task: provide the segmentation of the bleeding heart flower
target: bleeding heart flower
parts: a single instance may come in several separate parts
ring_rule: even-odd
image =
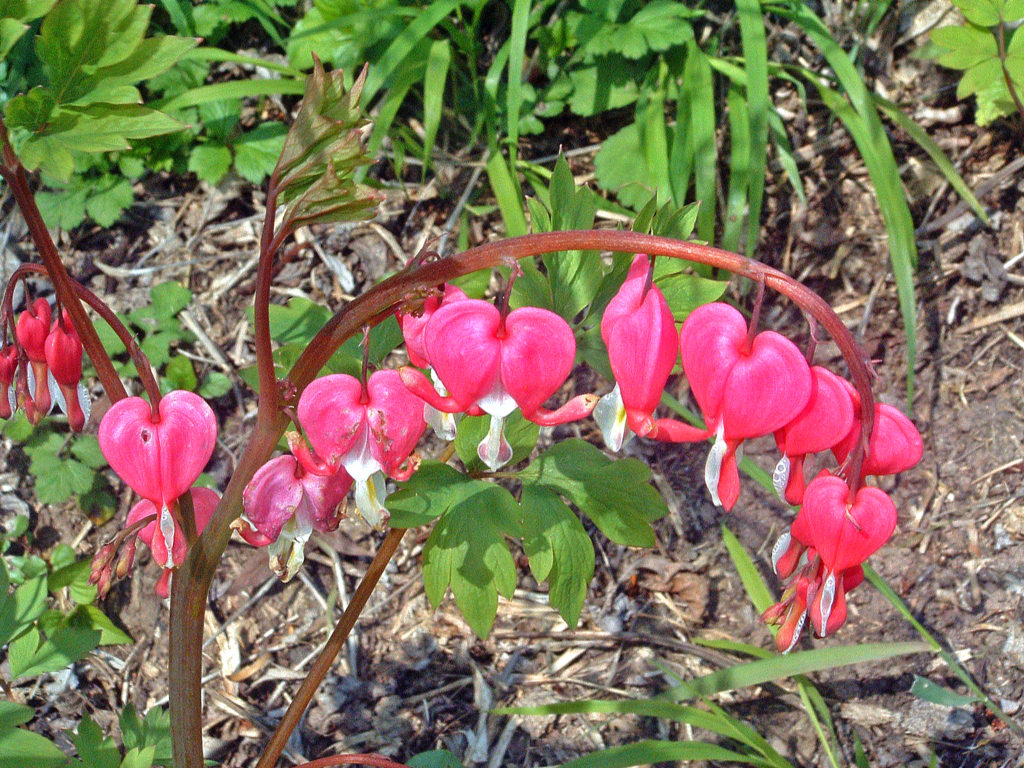
[[[91,410],[91,401],[86,390],[81,383],[83,346],[71,323],[67,310],[62,313],[62,322],[55,322],[45,341],[45,353],[46,363],[58,389],[59,396],[55,398],[62,411],[67,414],[70,427],[74,432],[82,432]]]
[[[166,509],[191,486],[209,461],[216,443],[217,429],[216,419],[210,406],[196,394],[180,390],[171,392],[161,398],[158,410],[159,416],[154,418],[150,404],[140,397],[129,397],[116,402],[101,419],[98,436],[101,450],[112,468],[137,494]]]
[[[154,519],[141,528],[137,535],[149,548],[154,559],[164,570],[154,589],[160,597],[166,598],[169,593],[169,582],[172,571],[183,563],[187,554],[187,545],[184,533],[179,523],[160,509],[150,500],[144,499],[135,505],[128,514],[125,527],[129,527],[149,517]],[[197,533],[202,533],[212,516],[219,501],[218,494],[207,488],[198,487],[190,490]]]
[[[580,395],[553,412],[542,408],[542,404],[562,386],[574,366],[576,345],[572,330],[564,320],[553,312],[533,307],[523,307],[510,312],[504,319],[498,309],[486,301],[467,299],[440,306],[423,332],[427,357],[450,396],[440,396],[423,373],[408,367],[401,369],[402,380],[418,396],[439,410],[451,413],[465,412],[471,415],[491,414],[489,433],[478,446],[478,456],[494,471],[511,460],[512,450],[503,433],[504,420],[518,407],[525,418],[542,425],[553,425],[582,418],[590,414],[598,399],[592,395]]]
[[[678,358],[678,338],[672,313],[661,291],[647,280],[652,265],[646,255],[638,255],[634,260],[624,283],[609,303],[602,318],[601,334],[608,351],[609,360],[616,384],[614,391],[603,397],[595,409],[595,416],[601,428],[607,445],[613,450],[620,450],[626,433],[626,426],[641,437],[657,437],[658,424],[653,417],[668,378]]]
[[[467,299],[466,294],[455,285],[445,283],[443,296],[432,295],[425,299],[420,314],[405,313],[399,314],[398,318],[405,342],[410,363],[418,368],[428,368],[429,364],[423,338],[427,324],[435,312],[442,304]],[[440,411],[428,403],[424,403],[424,419],[440,439],[448,441],[454,440],[457,429],[457,415]],[[432,369],[429,373],[435,390],[442,398],[449,394]]]
[[[298,404],[298,417],[313,449],[333,470],[342,465],[355,482],[357,509],[368,523],[381,530],[390,516],[383,504],[385,493],[384,473],[401,480],[409,477],[418,463],[415,459],[402,468],[424,432],[423,401],[407,390],[396,370],[380,370],[371,375],[365,386],[357,379],[345,374],[334,374],[315,379],[304,391]]]
[[[49,412],[52,402],[49,387],[45,353],[45,342],[50,329],[51,307],[45,298],[37,298],[33,304],[19,315],[15,333],[18,343],[22,346],[30,363],[32,379],[29,384],[37,420]],[[26,415],[33,413],[32,409],[26,408]]]
[[[16,407],[15,395],[13,385],[17,371],[18,363],[18,350],[13,344],[0,349],[0,419],[7,419],[11,417]]]
[[[923,441],[915,425],[897,408],[883,403],[875,403],[875,417],[867,451],[861,469],[861,478],[871,475],[890,475],[905,471],[916,465],[923,455]],[[844,463],[860,439],[861,424],[860,420],[861,406],[859,394],[848,383],[846,389],[853,403],[855,419],[845,439],[832,448],[832,452],[840,463]]]
[[[292,455],[282,455],[269,461],[258,470],[243,492],[243,516],[232,524],[246,541],[253,546],[267,546],[272,570],[284,581],[290,581],[304,561],[304,546],[314,530],[325,532],[334,531],[344,516],[343,502],[353,483],[352,479],[342,467],[328,476],[309,473]],[[299,439],[297,435],[289,435],[289,442]]]
[[[748,344],[748,328],[743,316],[735,309],[723,303],[711,303],[699,307],[686,320],[680,334],[683,368],[707,425],[706,431],[682,425],[671,431],[665,428],[665,440],[693,440],[716,436],[705,469],[705,481],[715,503],[730,511],[739,494],[738,457],[737,450],[743,440],[773,433],[794,419],[805,407],[811,395],[811,374],[805,359],[793,343],[773,331],[760,332]]]
[[[846,389],[848,383],[823,367],[815,366],[810,369],[812,377],[811,395],[804,409],[791,421],[775,432],[776,443],[783,456],[777,465],[773,475],[773,482],[777,493],[792,505],[800,504],[806,484],[803,469],[805,455],[827,450],[841,442],[849,432],[854,420],[853,406]]]

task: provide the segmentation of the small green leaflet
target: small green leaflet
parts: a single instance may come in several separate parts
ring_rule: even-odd
[[[505,539],[506,535],[514,536],[520,533],[517,506],[512,496],[502,487],[482,481],[466,480],[460,486],[449,487],[448,505],[437,522],[423,550],[423,567],[425,591],[432,605],[436,608],[450,586],[458,607],[475,633],[483,639],[490,631],[496,614],[498,592],[509,599],[513,595],[517,580],[514,562]],[[441,506],[446,499],[435,499],[434,504]]]
[[[656,543],[651,523],[668,513],[665,502],[650,484],[651,470],[639,460],[629,458],[613,461],[592,445],[577,439],[570,439],[557,444],[536,459],[517,476],[525,485],[535,484],[549,489],[565,497],[592,520],[609,539],[623,545],[649,547]]]
[[[459,422],[455,443],[457,454],[469,472],[485,470],[485,466],[477,452],[478,445],[487,435],[491,416],[479,417],[465,417]],[[539,426],[523,417],[520,411],[516,410],[505,422],[504,434],[513,450],[513,456],[508,465],[514,465],[526,459],[536,444],[539,433]]]

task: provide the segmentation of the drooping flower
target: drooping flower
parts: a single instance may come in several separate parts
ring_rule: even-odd
[[[26,416],[35,416],[36,422],[50,411],[52,400],[50,395],[45,352],[45,342],[50,329],[51,307],[45,298],[37,298],[32,305],[19,314],[15,334],[18,342],[24,350],[30,364],[29,372],[31,377],[29,384],[34,408],[25,407]]]
[[[343,502],[354,481],[342,467],[329,476],[308,472],[294,455],[283,455],[270,460],[257,471],[243,492],[243,516],[231,524],[248,543],[254,546],[267,546],[271,569],[284,581],[290,581],[304,561],[304,546],[314,530],[326,533],[335,530],[344,515]],[[299,439],[297,435],[289,435],[289,442]]]
[[[890,538],[897,522],[897,513],[891,498],[877,487],[861,487],[851,502],[850,489],[842,479],[823,472],[808,484],[800,510],[789,532],[781,537],[772,554],[773,566],[780,577],[786,578],[795,573],[794,580],[780,602],[765,612],[762,618],[769,623],[780,623],[781,627],[776,639],[780,651],[785,652],[793,648],[808,618],[817,636],[824,637],[836,631],[846,620],[846,593],[863,579],[862,564]]]
[[[854,420],[853,406],[846,389],[846,382],[828,370],[819,366],[814,366],[810,368],[812,388],[810,398],[802,411],[791,421],[774,433],[776,443],[783,456],[778,463],[772,477],[776,492],[790,504],[800,504],[806,484],[803,468],[805,457],[809,454],[827,450],[841,442],[849,432]]]
[[[169,538],[165,541],[167,551],[173,551],[175,532],[180,530],[180,525],[174,518],[173,503],[191,487],[210,459],[216,443],[217,429],[216,419],[210,406],[200,397],[192,392],[175,390],[161,398],[158,409],[158,417],[154,418],[150,404],[140,397],[129,397],[114,403],[101,420],[98,435],[101,451],[116,474],[138,494],[152,503],[159,514],[158,525],[160,531]]]
[[[178,521],[164,515],[150,499],[143,499],[130,510],[126,520],[126,528],[151,516],[153,520],[141,528],[137,535],[149,548],[155,561],[164,569],[154,589],[160,597],[166,598],[169,593],[169,583],[173,570],[183,563],[187,554],[187,545],[185,535]],[[190,490],[197,533],[202,533],[212,516],[219,501],[219,495],[210,489],[202,487],[197,487]]]
[[[730,511],[739,494],[738,449],[743,440],[773,433],[794,419],[805,407],[811,395],[811,375],[806,360],[793,343],[773,331],[762,331],[749,342],[747,324],[739,311],[724,303],[711,303],[699,307],[686,320],[680,334],[683,369],[705,420],[706,430],[701,430],[680,424],[671,429],[666,425],[663,439],[678,441],[704,439],[712,434],[716,437],[705,467],[705,480],[714,502]]]
[[[329,465],[331,473],[342,466],[355,482],[355,496],[359,513],[373,527],[383,529],[390,515],[382,504],[386,495],[384,474],[400,480],[409,478],[418,462],[413,460],[403,467],[424,432],[423,401],[407,389],[396,370],[380,370],[371,375],[365,386],[357,379],[346,374],[333,374],[316,379],[304,390],[298,405],[299,420],[316,454]]]
[[[647,255],[637,255],[622,286],[605,309],[601,324],[601,335],[606,346],[616,387],[598,403],[594,413],[609,448],[619,451],[625,437],[627,427],[641,437],[657,437],[658,423],[653,417],[668,378],[679,356],[678,338],[672,313],[661,291],[648,281],[651,265]]]
[[[62,322],[55,322],[46,339],[44,347],[46,364],[57,386],[57,404],[67,416],[72,431],[81,433],[91,410],[91,401],[87,392],[81,383],[83,346],[71,323],[67,310],[62,313]]]
[[[431,295],[426,298],[419,314],[407,313],[398,313],[398,320],[403,334],[410,363],[419,368],[426,368],[430,367],[423,339],[427,324],[433,315],[442,304],[468,299],[466,295],[460,288],[452,284],[445,284],[443,296]],[[456,415],[439,410],[428,403],[424,403],[424,417],[426,422],[441,439],[451,441],[456,437],[457,423]],[[448,393],[432,368],[430,373],[433,386],[439,395],[445,397]]]
[[[884,403],[876,403],[874,421],[869,443],[861,469],[861,478],[870,475],[890,475],[905,471],[916,465],[923,455],[923,441],[915,425],[899,409]],[[861,423],[861,404],[859,395],[853,387],[847,384],[846,389],[853,403],[855,418],[846,438],[833,448],[832,452],[840,463],[844,463],[860,439]]]
[[[18,350],[13,344],[0,349],[0,419],[9,419],[16,408],[15,394],[13,386],[18,366]]]
[[[512,450],[503,433],[505,419],[518,407],[526,419],[542,425],[554,425],[588,416],[598,399],[592,395],[579,395],[554,412],[542,408],[542,404],[562,386],[573,367],[576,347],[572,330],[561,317],[552,312],[534,307],[522,307],[503,316],[498,309],[487,301],[468,299],[440,306],[424,331],[424,344],[429,362],[450,396],[441,396],[421,372],[409,367],[401,369],[402,380],[418,396],[439,410],[451,413],[465,412],[471,415],[489,414],[491,418],[489,432],[478,446],[478,454],[487,466],[496,470],[511,460]]]

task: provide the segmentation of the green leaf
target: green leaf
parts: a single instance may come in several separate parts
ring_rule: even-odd
[[[274,168],[283,147],[288,129],[282,122],[267,122],[242,135],[234,144],[235,156],[235,168],[240,175],[255,184],[261,183]]]
[[[101,632],[88,627],[76,625],[69,620],[58,627],[46,640],[39,644],[39,631],[32,629],[10,645],[9,660],[13,679],[33,676],[62,669],[79,660],[96,648],[100,640]]]
[[[676,322],[683,322],[695,308],[716,301],[723,295],[728,285],[728,280],[714,280],[683,272],[670,272],[666,270],[678,268],[678,264],[672,260],[662,259],[655,267],[655,282],[664,295]],[[664,270],[665,274],[658,274]]]
[[[192,292],[187,288],[176,282],[165,282],[150,289],[150,295],[152,302],[152,312],[154,317],[161,319],[168,319],[176,317],[182,310],[186,308],[192,299]]]
[[[71,452],[73,456],[86,465],[94,469],[100,469],[107,466],[107,462],[99,446],[98,438],[94,435],[88,434],[83,434],[76,437],[71,447]]]
[[[496,614],[498,592],[510,599],[516,586],[515,565],[504,536],[518,534],[520,526],[516,522],[517,506],[511,495],[502,487],[480,481],[468,481],[473,490],[442,513],[423,549],[423,568],[425,591],[432,605],[436,608],[450,585],[458,607],[475,633],[482,639],[489,634]]]
[[[5,106],[5,119],[10,130],[21,129],[31,132],[41,131],[47,124],[56,108],[56,101],[49,89],[40,86],[36,86],[26,93],[14,96]]]
[[[84,768],[118,768],[121,761],[121,755],[113,739],[105,738],[100,728],[86,713],[79,724],[75,734],[70,737],[78,753],[78,760],[73,764]]]
[[[125,210],[129,208],[134,201],[134,193],[131,182],[125,178],[110,176],[106,176],[91,185],[91,194],[85,199],[85,211],[94,221],[102,227],[110,227],[119,219]]]
[[[746,550],[733,533],[723,522],[721,526],[721,532],[726,549],[740,578],[748,597],[758,613],[762,613],[775,602],[772,594]]]
[[[170,714],[165,708],[155,707],[148,711],[144,719],[139,718],[133,705],[128,704],[119,715],[119,723],[125,750],[139,750],[148,748],[153,750],[152,763],[160,765],[172,765],[172,746],[170,730]]]
[[[186,357],[182,355],[175,355],[168,362],[165,368],[164,375],[170,384],[172,389],[194,391],[198,382],[192,362]]]
[[[0,700],[0,734],[22,724],[29,722],[34,716],[34,711],[31,707],[11,701],[4,700]]]
[[[195,146],[189,155],[188,170],[194,173],[200,178],[212,184],[218,184],[230,168],[233,159],[229,148],[221,144],[210,142]]]
[[[386,505],[392,515],[391,526],[399,528],[411,528],[428,524],[454,506],[494,486],[488,483],[471,479],[452,467],[433,461],[425,461],[409,480],[400,483],[398,491],[388,496]]]
[[[656,542],[650,523],[668,513],[665,502],[649,483],[651,470],[637,459],[610,460],[595,447],[581,440],[569,439],[557,444],[536,459],[518,475],[523,484],[533,483],[550,489],[566,497],[595,523],[606,536],[617,543],[630,546],[654,546]]]
[[[550,585],[549,602],[563,617],[571,629],[577,624],[594,571],[594,549],[587,533],[577,517],[553,491],[538,486],[524,485],[520,502],[523,519],[523,547],[529,559],[531,571],[538,581],[548,580]]]
[[[40,502],[47,504],[55,504],[65,501],[75,494],[85,493],[91,489],[94,482],[95,470],[80,462],[69,458],[60,458],[54,455],[42,452],[32,453],[30,470],[36,479],[35,492]]]
[[[68,620],[81,627],[95,630],[99,632],[98,645],[107,645],[130,644],[134,641],[132,637],[119,627],[101,610],[93,605],[79,605],[71,615]]]
[[[500,209],[505,228],[505,237],[513,237],[527,234],[528,229],[523,209],[523,201],[518,184],[503,156],[499,154],[493,154],[486,163],[486,170],[489,182]]]
[[[44,575],[25,580],[10,596],[6,587],[0,593],[0,647],[32,624],[43,612],[46,606],[47,583]],[[6,569],[3,567],[3,573],[6,578]]]
[[[459,423],[454,445],[459,457],[469,472],[485,470],[485,465],[478,455],[477,447],[486,437],[492,416],[481,416],[479,417],[464,417]],[[539,433],[539,426],[523,417],[520,411],[516,410],[505,420],[504,433],[514,452],[508,465],[514,465],[526,459],[536,444]]]
[[[916,674],[910,692],[914,695],[923,700],[939,705],[951,707],[964,707],[976,703],[981,700],[978,696],[960,694],[948,688]]]
[[[968,22],[985,27],[991,27],[1001,23],[1000,12],[1003,2],[992,2],[992,0],[956,0],[955,4],[961,11]]]
[[[423,752],[413,756],[407,762],[408,768],[464,768],[463,763],[451,752],[447,750],[430,750],[432,751]]]
[[[202,383],[199,388],[198,394],[205,399],[213,399],[227,394],[232,388],[232,384],[231,379],[224,374],[218,371],[210,371],[204,378]]]
[[[594,159],[595,178],[600,187],[615,194],[624,206],[637,209],[643,206],[657,188],[657,181],[648,170],[641,145],[639,128],[636,123],[632,123],[606,139]]]
[[[753,757],[713,744],[696,741],[663,741],[643,740],[632,744],[605,749],[564,763],[560,768],[621,768],[667,762],[680,761],[721,761],[757,765],[766,765],[762,758]]]
[[[58,768],[66,763],[68,758],[54,743],[39,734],[20,728],[16,728],[5,732],[0,731],[0,752],[3,756],[3,768]]]

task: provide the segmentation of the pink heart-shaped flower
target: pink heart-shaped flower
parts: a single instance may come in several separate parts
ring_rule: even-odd
[[[923,455],[923,441],[915,425],[899,409],[884,403],[875,403],[875,417],[868,448],[861,470],[861,475],[888,475],[900,473],[916,465]],[[838,462],[844,463],[860,439],[860,396],[850,384],[846,388],[854,407],[855,419],[844,440],[831,449]]]
[[[174,533],[166,537],[162,534],[160,526],[162,513],[152,501],[144,499],[132,507],[126,519],[126,528],[150,515],[157,517],[138,531],[138,536],[149,548],[155,561],[165,568],[173,568],[179,566],[184,562],[187,552],[186,537],[177,522],[173,521]],[[205,487],[191,488],[191,494],[197,533],[202,533],[212,516],[220,499],[217,493]]]
[[[106,413],[101,421],[98,436],[101,450],[113,470],[140,496],[162,506],[168,506],[190,488],[210,459],[216,443],[217,425],[213,411],[203,399],[192,392],[175,390],[161,398],[158,410],[159,418],[154,420],[150,404],[140,397],[129,397],[116,402]]]
[[[852,505],[849,500],[850,489],[842,479],[829,475],[819,475],[806,488],[802,507],[792,529],[794,538],[810,538],[809,545],[815,549],[828,572],[836,573],[861,564],[884,544],[892,534],[897,522],[897,511],[890,497],[878,488],[865,486],[858,491]]]

